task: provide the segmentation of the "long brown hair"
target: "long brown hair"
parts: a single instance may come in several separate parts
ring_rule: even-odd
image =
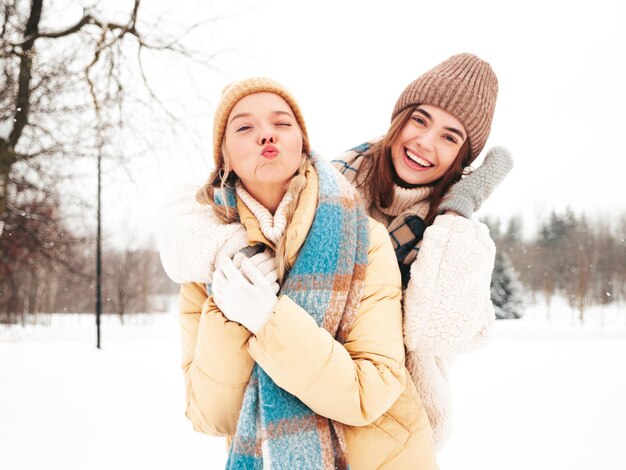
[[[364,190],[368,200],[375,202],[380,208],[388,208],[393,202],[393,192],[395,171],[393,167],[391,151],[391,146],[420,104],[417,104],[402,111],[393,119],[387,132],[381,140],[373,144],[364,154],[368,158],[372,159],[373,165],[361,165],[356,177],[356,185]],[[459,181],[464,174],[468,174],[472,170],[468,168],[471,160],[469,139],[466,139],[459,151],[457,156],[449,168],[443,176],[431,184],[434,188],[429,201],[429,210],[424,222],[429,226],[433,222],[440,204],[444,196],[453,184]]]

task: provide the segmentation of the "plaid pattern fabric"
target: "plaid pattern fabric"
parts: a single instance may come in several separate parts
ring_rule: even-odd
[[[338,158],[331,161],[331,162],[350,182],[354,182],[356,176],[363,161],[364,154],[371,148],[371,142],[366,142],[355,147],[347,151]]]
[[[368,220],[354,188],[344,179],[339,176],[329,163],[316,156],[311,157],[319,178],[318,204],[312,226],[293,266],[281,288],[281,294],[287,295],[305,310],[340,342],[344,342],[351,328],[361,299],[367,265],[368,235]],[[316,414],[297,398],[276,385],[257,363],[245,392],[236,432],[230,450],[226,469],[349,469],[342,425]],[[233,201],[230,197],[220,197],[218,202]]]
[[[388,231],[396,254],[402,277],[402,282],[404,287],[406,287],[410,278],[410,266],[415,259],[419,251],[419,244],[422,240],[426,225],[423,219],[416,215],[409,214],[405,217],[403,222],[396,228]]]
[[[372,217],[386,226],[392,242],[402,276],[403,287],[407,287],[410,277],[410,266],[418,254],[426,225],[424,221],[429,207],[427,198],[415,201],[412,205],[395,214],[392,210],[378,208],[372,201],[368,201],[365,193],[361,190],[361,195],[366,202],[367,209]],[[361,166],[371,165],[370,155],[366,152],[371,148],[372,142],[366,142],[346,152],[336,159],[332,160],[332,164],[353,184],[356,184],[356,178]]]

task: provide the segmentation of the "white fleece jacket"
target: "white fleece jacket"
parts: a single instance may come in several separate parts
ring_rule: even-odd
[[[196,202],[195,195],[199,187],[194,185],[184,185],[177,188],[165,197],[160,211],[157,229],[157,241],[163,266],[168,276],[176,283],[199,282],[207,283],[211,281],[217,259],[222,255],[231,257],[248,244],[245,228],[239,223],[223,224],[214,214],[210,206]]]
[[[451,418],[452,404],[447,374],[450,363],[458,354],[476,349],[485,344],[493,327],[495,316],[490,297],[490,283],[495,257],[495,245],[489,236],[488,228],[480,222],[453,215],[440,215],[425,231],[419,254],[411,266],[411,278],[403,296],[405,345],[407,349],[407,366],[413,378],[431,423],[436,446],[439,450],[451,434]]]

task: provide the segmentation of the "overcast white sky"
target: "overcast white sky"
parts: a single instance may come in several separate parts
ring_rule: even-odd
[[[327,1],[305,2],[284,0],[207,2],[196,0],[185,2],[185,10],[168,1],[161,5],[169,21],[189,23],[224,12],[229,17],[216,22],[212,28],[193,37],[206,50],[229,49],[217,58],[219,73],[207,74],[197,69],[176,68],[164,79],[206,99],[206,114],[190,116],[186,124],[203,135],[198,149],[185,141],[176,142],[177,153],[159,161],[157,178],[151,171],[138,174],[130,216],[119,206],[107,217],[134,221],[134,225],[149,233],[158,196],[178,182],[188,180],[200,182],[207,177],[212,165],[210,146],[213,107],[223,86],[230,81],[260,74],[275,78],[292,90],[303,109],[313,147],[329,158],[386,131],[396,98],[411,80],[457,52],[471,52],[490,62],[499,79],[500,91],[488,146],[505,145],[512,151],[516,168],[480,210],[479,215],[498,215],[505,219],[520,213],[528,220],[566,206],[593,214],[626,210],[626,146],[623,141],[626,132],[626,2],[617,0],[504,2],[495,0],[449,1]]]

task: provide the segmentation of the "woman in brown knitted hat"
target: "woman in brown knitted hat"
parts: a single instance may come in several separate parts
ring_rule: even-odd
[[[180,305],[187,416],[197,431],[228,437],[228,468],[419,469],[436,469],[434,446],[429,421],[406,368],[402,332],[401,277],[385,227],[366,216],[357,191],[326,160],[310,154],[306,129],[300,109],[292,95],[274,80],[253,77],[226,87],[214,117],[214,172],[196,198],[183,190],[164,219],[170,240],[160,237],[161,258],[169,277],[182,284]]]
[[[332,162],[359,190],[370,215],[387,227],[403,277],[403,317],[407,364],[430,419],[436,446],[440,448],[451,433],[450,413],[451,403],[447,374],[448,365],[459,353],[476,348],[485,343],[493,326],[494,314],[490,298],[490,282],[495,254],[495,245],[489,236],[487,227],[471,218],[482,202],[513,167],[509,151],[501,146],[491,149],[480,167],[472,173],[469,166],[478,156],[487,141],[494,113],[498,88],[497,78],[489,64],[472,54],[460,54],[451,57],[425,73],[408,85],[395,104],[389,129],[383,137],[351,149]]]

